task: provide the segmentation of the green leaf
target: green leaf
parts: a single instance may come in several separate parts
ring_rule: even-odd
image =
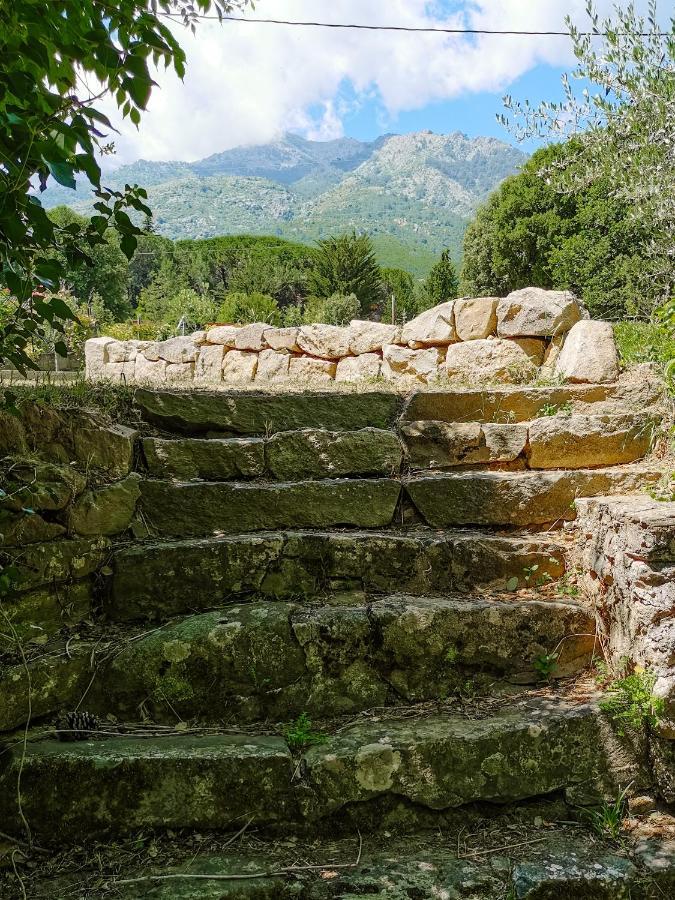
[[[514,591],[518,588],[519,582],[518,577],[514,576],[506,582],[506,587],[508,591]]]
[[[56,181],[62,185],[74,189],[76,188],[76,182],[73,173],[74,169],[71,164],[61,161],[56,161],[44,160],[50,172]]]

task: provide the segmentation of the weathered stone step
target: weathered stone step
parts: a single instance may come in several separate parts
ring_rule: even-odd
[[[166,439],[151,437],[143,439],[143,450],[150,473],[155,476],[211,480],[266,477],[282,481],[290,481],[312,478],[333,478],[352,476],[398,474],[402,461],[402,445],[395,433],[386,429],[365,428],[358,431],[334,431],[315,429],[296,431],[280,431],[268,438],[259,437],[215,439],[183,438]]]
[[[611,764],[595,704],[565,700],[552,694],[491,711],[476,719],[453,713],[366,722],[348,727],[305,751],[297,764],[282,737],[245,735],[189,735],[159,738],[118,737],[69,744],[50,740],[19,746],[3,756],[0,784],[0,817],[5,831],[21,831],[21,814],[17,804],[16,777],[21,768],[21,810],[40,841],[66,844],[109,834],[125,834],[140,828],[234,828],[245,822],[260,826],[283,823],[289,827],[312,823],[314,828],[349,807],[388,796],[437,812],[481,801],[502,804],[564,791],[572,802],[596,800],[602,791],[614,795],[618,774]]]
[[[393,426],[401,404],[401,398],[394,393],[360,391],[352,393],[334,393],[306,392],[277,394],[246,392],[174,392],[139,389],[135,392],[135,402],[147,420],[166,430],[192,434],[215,432],[244,435],[263,435],[283,431],[311,428],[320,428],[338,431],[352,431],[367,427],[386,428]]]
[[[442,834],[423,833],[407,836],[372,834],[344,838],[280,841],[244,837],[233,847],[213,835],[210,850],[195,853],[190,846],[153,840],[154,864],[141,866],[137,861],[110,876],[106,888],[121,900],[352,900],[365,896],[383,900],[544,900],[548,898],[611,900],[629,896],[635,900],[652,900],[669,896],[668,889],[675,885],[675,848],[664,839],[623,839],[621,848],[576,824],[550,824],[550,809],[545,830],[531,822],[540,811],[495,815],[489,832],[481,840],[481,822],[471,819],[468,828],[444,826]],[[100,869],[78,860],[79,869],[63,872],[49,880],[31,879],[29,896],[38,900],[53,900],[53,896],[90,896],[87,887],[100,885]],[[105,871],[113,871],[103,847],[96,858]],[[303,862],[297,860],[301,849]]]
[[[160,480],[147,480],[140,483],[141,495],[138,508],[145,525],[153,536],[195,536],[226,532],[233,533],[297,527],[322,528],[334,526],[349,526],[375,528],[391,524],[401,491],[400,480],[367,478],[273,483],[197,482],[180,483]]]
[[[128,721],[138,717],[141,706],[158,722],[174,723],[176,717],[206,723],[292,720],[304,712],[320,719],[395,704],[441,699],[461,691],[469,680],[475,693],[488,693],[497,678],[528,685],[543,679],[536,666],[557,652],[557,664],[551,663],[550,677],[565,677],[590,664],[595,642],[594,616],[575,603],[460,598],[453,599],[392,596],[367,605],[303,607],[293,603],[266,601],[248,603],[178,620],[127,643],[122,639],[121,650],[99,668],[98,678],[87,699],[88,708],[114,714]]]
[[[498,471],[466,471],[437,475],[415,476],[405,480],[407,494],[428,525],[439,527],[466,525],[507,525],[524,526],[550,523],[575,518],[574,502],[577,498],[637,492],[658,480],[662,473],[660,469],[643,465],[628,465],[609,468],[569,470],[504,472]]]
[[[644,414],[550,414],[526,423],[498,423],[423,421],[402,422],[401,431],[406,448],[407,461],[412,469],[437,469],[483,465],[502,466],[510,462],[515,467],[535,469],[570,469],[619,465],[633,462],[645,456],[651,448],[656,419]]]
[[[543,414],[542,410],[547,407],[565,407],[571,404],[589,404],[602,403],[613,398],[621,390],[617,384],[598,385],[570,385],[559,387],[540,387],[496,386],[484,389],[467,389],[419,391],[411,395],[405,404],[402,416],[403,421],[416,421],[420,420],[450,422],[512,423],[532,420]]]
[[[399,591],[417,595],[439,595],[479,584],[504,584],[511,578],[524,585],[528,571],[535,565],[538,576],[559,577],[565,569],[562,548],[552,537],[539,535],[503,536],[466,530],[437,531],[426,528],[395,531],[282,531],[121,546],[115,550],[106,592],[102,599],[104,616],[117,620],[164,619],[184,612],[214,608],[250,595],[293,600],[331,593],[360,591],[370,595]]]

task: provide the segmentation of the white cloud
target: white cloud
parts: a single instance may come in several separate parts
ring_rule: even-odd
[[[389,116],[476,91],[503,91],[512,81],[539,63],[566,65],[572,62],[568,39],[551,37],[466,37],[350,31],[236,23],[201,22],[194,36],[180,28],[180,39],[187,52],[187,73],[183,84],[172,72],[157,72],[158,89],[154,91],[138,132],[126,121],[117,140],[118,163],[137,158],[192,160],[236,146],[270,141],[286,130],[300,131],[318,140],[341,136],[346,106],[340,95],[346,83],[358,100],[376,97],[381,112]],[[559,30],[568,11],[582,22],[585,0],[470,0],[450,3],[446,0],[259,0],[250,16],[378,24],[546,30]],[[611,0],[601,0],[600,10],[609,11]]]

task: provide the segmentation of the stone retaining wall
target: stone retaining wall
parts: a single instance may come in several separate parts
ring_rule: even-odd
[[[618,376],[618,358],[610,323],[588,320],[588,314],[571,293],[526,287],[503,298],[463,298],[442,303],[401,326],[357,319],[344,327],[322,324],[277,328],[261,322],[243,326],[217,325],[191,335],[162,341],[119,341],[105,336],[89,340],[86,345],[86,378],[93,380],[124,380],[128,382],[193,386],[320,382],[359,382],[383,379],[403,386],[448,381],[458,383],[529,382],[541,375],[575,383],[609,383]]]

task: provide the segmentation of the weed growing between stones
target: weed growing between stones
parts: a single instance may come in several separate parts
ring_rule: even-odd
[[[675,472],[665,473],[656,483],[645,488],[645,490],[651,498],[659,502],[671,502],[675,501]]]
[[[615,840],[619,839],[626,810],[626,796],[631,785],[629,783],[612,802],[604,802],[596,809],[582,811],[582,816],[599,837]]]
[[[558,666],[559,653],[555,652],[543,654],[536,658],[533,664],[534,669],[542,679],[547,680],[551,678]]]
[[[624,735],[626,728],[637,730],[646,725],[653,727],[657,725],[663,713],[664,701],[653,694],[653,688],[657,677],[652,673],[637,668],[634,672],[616,680],[607,686],[607,697],[599,702],[600,708],[608,714],[620,735]]]
[[[572,405],[570,401],[558,405],[550,403],[544,404],[537,412],[538,417],[550,417],[558,415],[568,416],[572,414]]]
[[[571,597],[573,598],[579,596],[580,591],[575,581],[575,576],[573,576],[568,573],[564,573],[557,583],[555,588],[557,596],[564,597]]]
[[[285,730],[284,735],[291,751],[302,751],[312,746],[316,746],[324,743],[327,739],[327,735],[313,730],[311,720],[306,712],[300,714],[295,722]]]

